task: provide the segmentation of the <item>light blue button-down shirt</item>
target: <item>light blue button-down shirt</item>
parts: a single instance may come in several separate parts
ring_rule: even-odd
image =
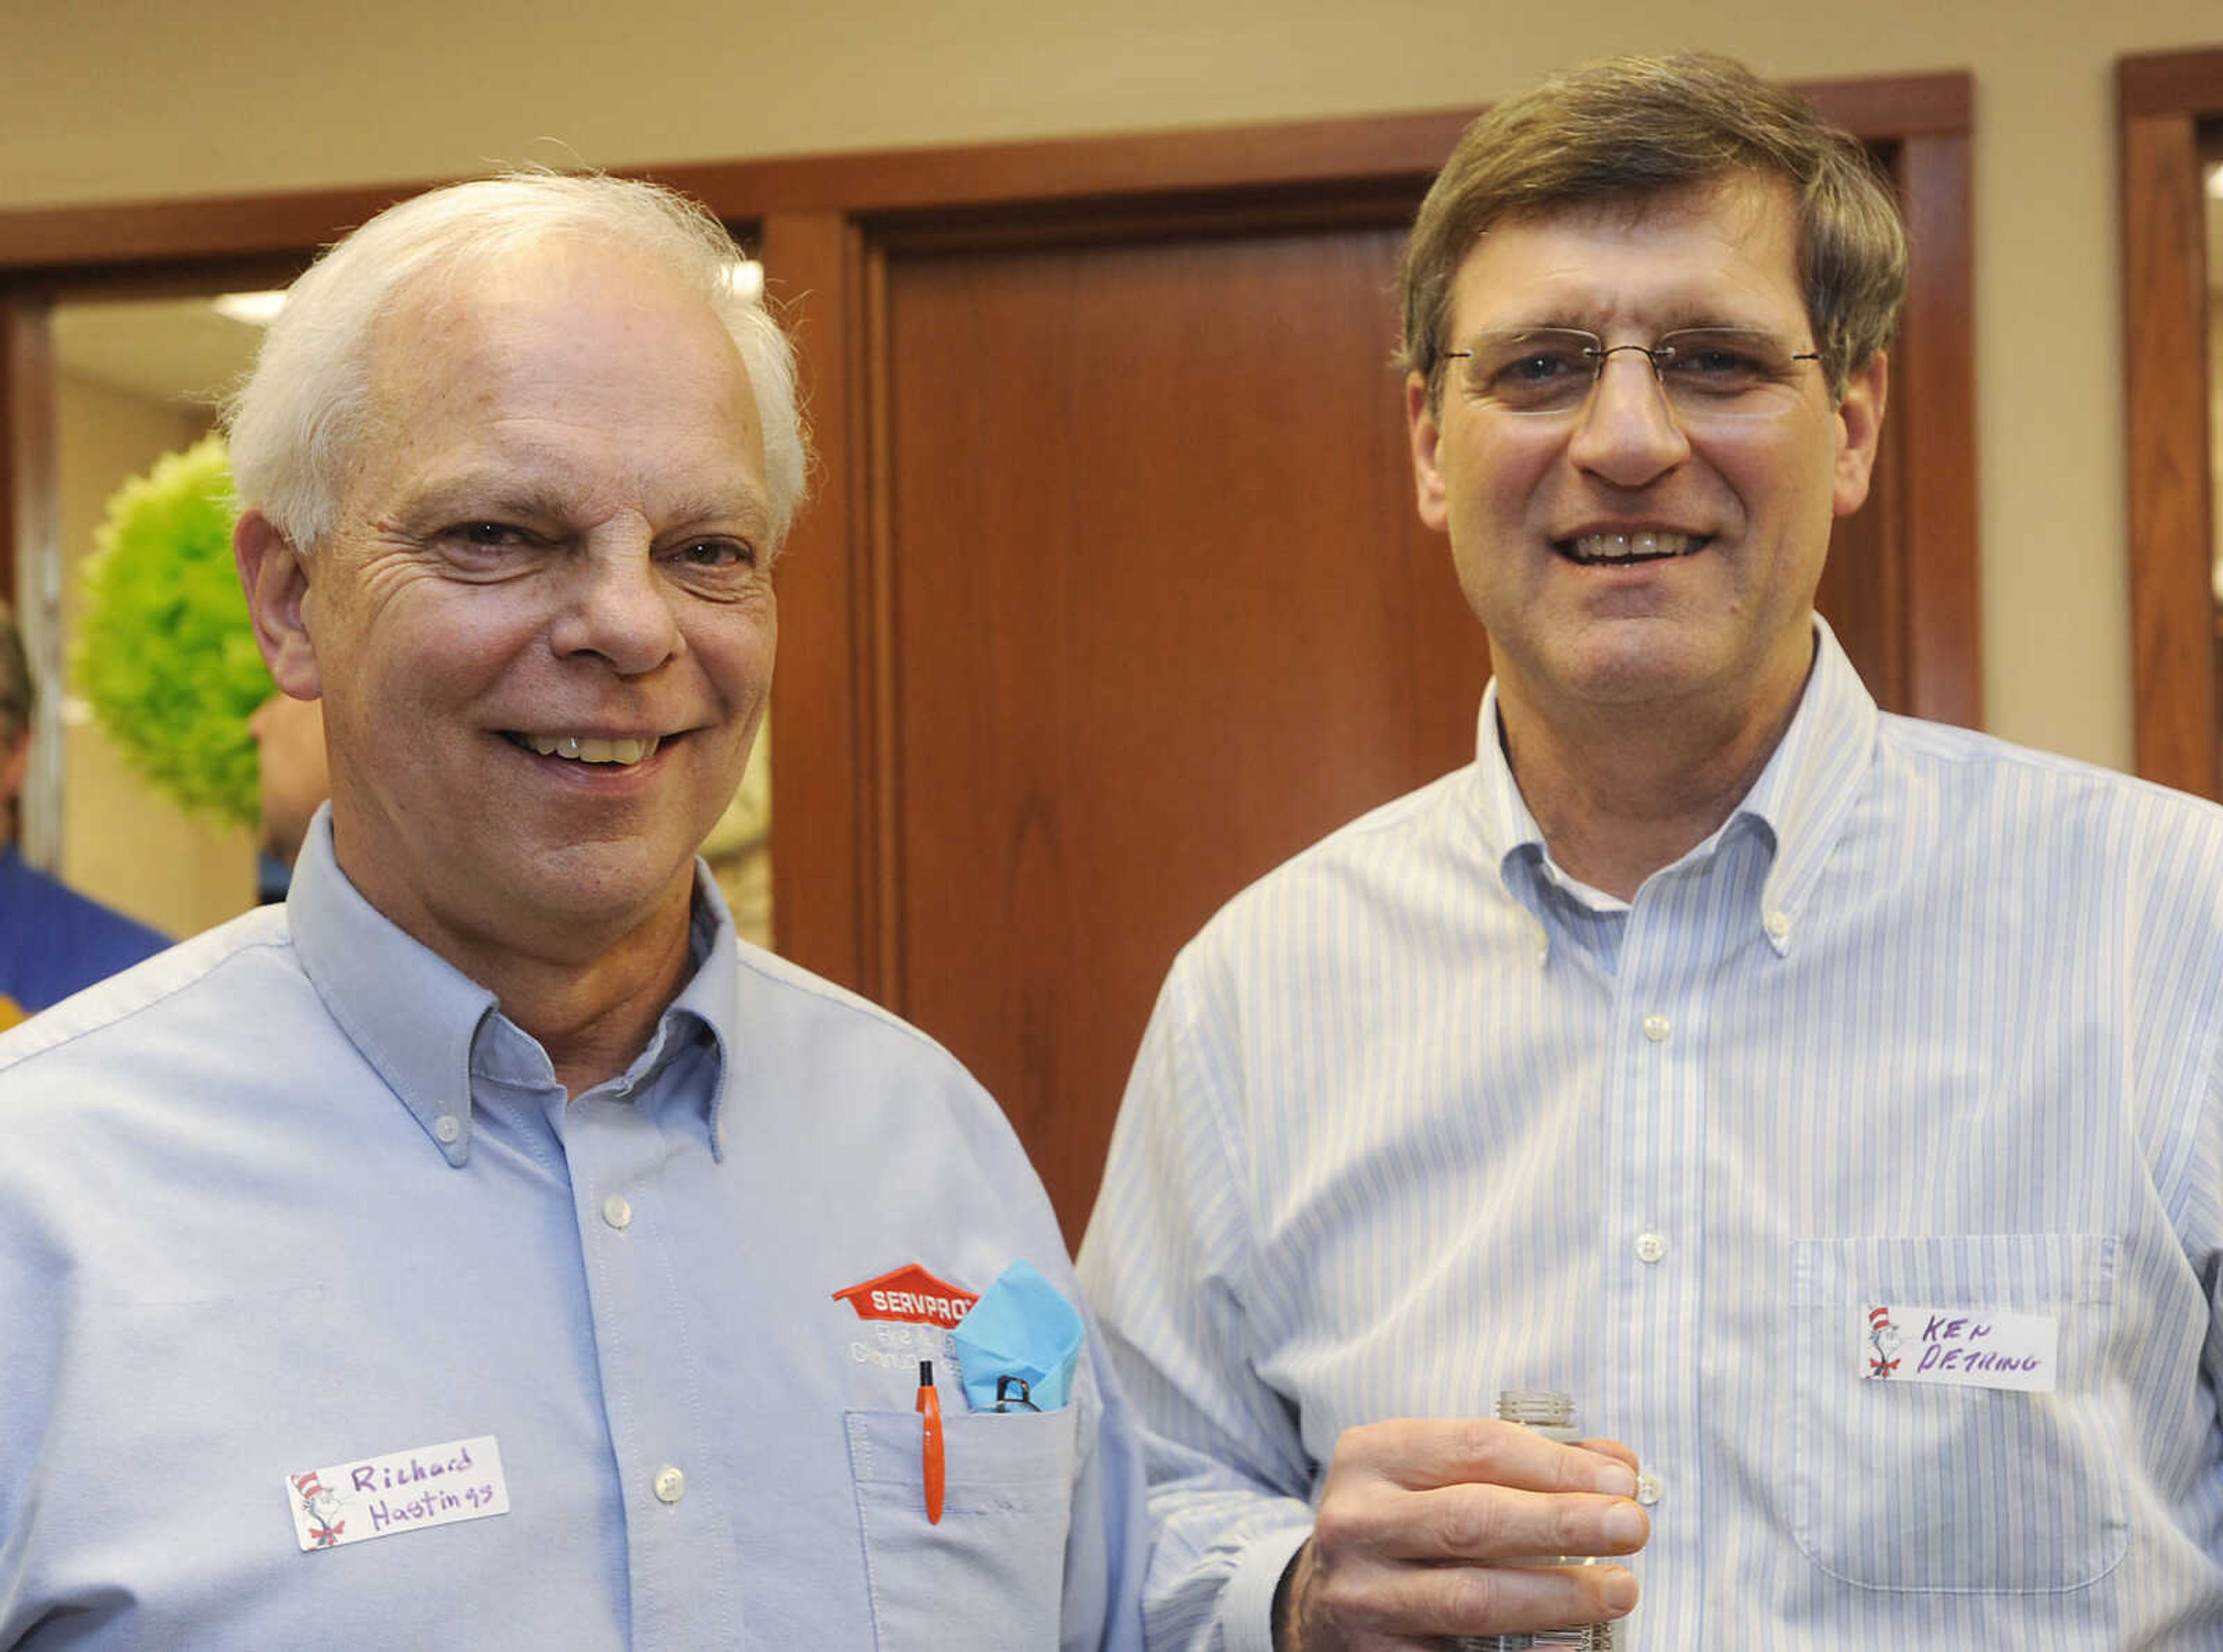
[[[1022,1256],[1077,1297],[1049,1205],[997,1109],[943,1052],[890,1016],[769,955],[739,945],[706,876],[699,882],[696,973],[627,1072],[566,1103],[545,1053],[475,985],[377,915],[339,872],[320,820],[283,909],[266,908],[196,939],[0,1039],[0,1648],[276,1648],[326,1644],[700,1652],[702,1648],[1134,1647],[1141,1484],[1119,1402],[1087,1351],[1070,1407],[1039,1415],[968,1414],[943,1316]],[[510,1511],[360,1541],[365,1504],[344,1545],[305,1552],[295,1539],[289,1475],[489,1435],[496,1441]],[[935,1360],[947,1427],[944,1517],[925,1518],[919,1359]],[[938,1284],[868,1319],[847,1288],[916,1265]]]
[[[1997,1647],[2031,1652],[2223,1646],[2223,1442],[2216,1414],[2223,1211],[2223,812],[2178,795],[1959,731],[1879,714],[1825,628],[1800,711],[1748,798],[1719,832],[1621,904],[1556,870],[1500,751],[1494,700],[1485,700],[1477,764],[1354,823],[1237,897],[1176,963],[1139,1056],[1081,1265],[1149,1442],[1157,1541],[1146,1596],[1153,1647],[1266,1648],[1269,1599],[1343,1429],[1389,1417],[1490,1416],[1502,1389],[1567,1391],[1584,1431],[1622,1438],[1641,1454],[1653,1528],[1625,1650]],[[2056,1338],[2053,1392],[1924,1385],[1870,1375],[1874,1308],[2012,1315]],[[1923,1329],[1905,1323],[1900,1377],[1916,1366]]]

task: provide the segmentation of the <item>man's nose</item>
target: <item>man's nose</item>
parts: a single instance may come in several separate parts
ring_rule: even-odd
[[[564,585],[562,606],[551,629],[551,644],[558,656],[591,655],[600,657],[620,675],[639,675],[653,670],[682,651],[683,642],[673,605],[675,594],[657,563],[653,547],[645,535],[623,534],[586,547],[578,555]]]
[[[1641,487],[1683,463],[1691,451],[1650,358],[1640,349],[1618,348],[1606,354],[1570,444],[1570,457],[1582,468],[1620,487]]]

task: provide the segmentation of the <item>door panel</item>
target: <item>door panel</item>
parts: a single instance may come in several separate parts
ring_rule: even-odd
[[[1092,1196],[1117,1096],[1158,984],[1175,949],[1228,895],[1336,825],[1470,757],[1487,650],[1460,598],[1442,542],[1416,521],[1389,347],[1396,230],[1381,229],[891,259],[887,271],[896,744],[900,1004],[972,1065],[1012,1115],[1075,1234]]]

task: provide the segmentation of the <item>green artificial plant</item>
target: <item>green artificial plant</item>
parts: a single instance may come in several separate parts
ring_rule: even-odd
[[[111,498],[85,566],[72,665],[74,685],[132,768],[184,807],[250,826],[257,815],[257,755],[246,719],[274,688],[255,642],[230,550],[235,506],[226,448],[213,434],[185,451],[163,456],[147,474],[127,481]]]

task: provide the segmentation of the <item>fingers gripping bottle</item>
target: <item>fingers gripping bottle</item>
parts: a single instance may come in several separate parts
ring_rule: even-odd
[[[1531,1649],[1580,1649],[1586,1652],[1613,1652],[1616,1638],[1612,1623],[1561,1629],[1452,1638],[1445,1643],[1448,1652],[1531,1652]],[[1571,1444],[1582,1438],[1575,1425],[1575,1404],[1571,1395],[1549,1391],[1508,1390],[1500,1393],[1496,1412],[1501,1420],[1519,1423],[1554,1440]],[[1501,1563],[1525,1567],[1573,1567],[1601,1563],[1596,1556],[1538,1556]]]

